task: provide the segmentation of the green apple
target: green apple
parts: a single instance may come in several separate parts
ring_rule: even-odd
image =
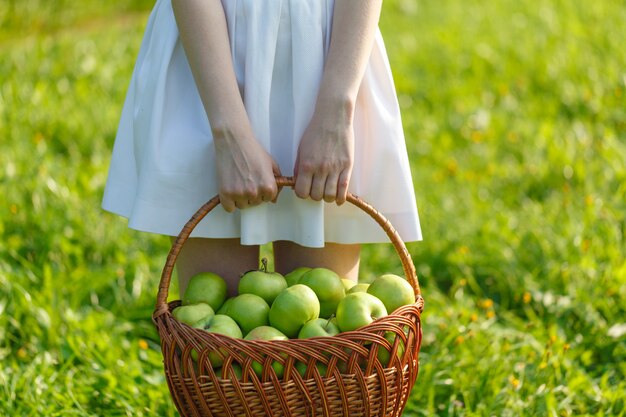
[[[277,329],[271,326],[263,325],[253,329],[245,336],[244,340],[288,340],[287,336]]]
[[[243,336],[239,327],[233,319],[225,315],[219,314],[215,314],[206,324],[197,327],[211,333],[216,333],[229,336],[235,338],[242,338]],[[212,352],[208,354],[209,361],[214,368],[222,366],[223,358],[228,352],[222,351],[222,353]],[[198,361],[198,352],[193,348],[191,354],[194,360]]]
[[[253,329],[260,326],[268,325],[268,316],[270,308],[264,299],[254,294],[240,294],[232,299],[229,303],[228,307],[224,313],[232,318],[237,323],[244,334],[248,333]]]
[[[315,292],[320,304],[320,310],[319,317],[324,318],[329,318],[335,314],[339,301],[345,297],[346,293],[344,286],[339,276],[332,270],[324,268],[315,268],[303,274],[298,283],[309,287]]]
[[[381,300],[370,294],[363,292],[348,294],[339,304],[337,310],[337,324],[342,332],[352,331],[360,328],[372,322],[377,319],[387,315],[386,309]]]
[[[288,340],[288,337],[278,330],[270,326],[259,326],[246,335],[245,340]],[[275,360],[272,364],[272,367],[279,378],[282,378],[284,371],[284,366]],[[252,368],[259,378],[262,376],[262,371],[263,369],[262,364],[257,361],[252,361]]]
[[[224,377],[227,378],[232,379],[233,376],[238,379],[240,380],[242,377],[242,369],[240,365],[233,362],[232,367],[232,373],[227,369],[224,370]]]
[[[231,363],[232,369],[221,367],[214,370],[217,376],[223,379],[236,379],[241,380],[242,376],[242,369],[240,365],[236,363]]]
[[[341,281],[343,285],[346,292],[346,293],[358,283],[354,281],[349,279],[343,278],[341,278]]]
[[[340,332],[339,328],[336,323],[336,318],[332,317],[334,318],[329,319],[319,318],[312,320],[304,324],[299,333],[297,338],[301,339],[324,336],[333,336],[339,334]]]
[[[182,305],[188,305],[202,302],[210,305],[214,310],[218,310],[226,299],[227,291],[227,285],[223,278],[216,274],[209,272],[203,272],[193,276],[190,280],[183,296]]]
[[[349,294],[357,292],[367,292],[367,290],[370,284],[364,283],[358,283],[347,291],[347,294]]]
[[[227,299],[226,299],[224,303],[222,305],[217,311],[217,315],[218,314],[228,315],[228,312],[232,303],[232,301],[237,297],[231,297]]]
[[[282,291],[276,298],[273,303],[269,312],[269,321],[271,325],[285,334],[288,338],[296,338],[300,330],[305,323],[319,317],[320,309],[320,303],[314,291],[306,285],[296,284]]]
[[[389,366],[389,362],[391,358],[390,355],[390,351],[382,346],[378,346],[377,357],[381,364],[385,367]],[[387,332],[384,337],[390,344],[393,349],[394,342],[396,337],[395,333],[391,332]],[[399,340],[398,345],[397,352],[397,356],[400,360],[404,352],[404,344],[402,340]]]
[[[234,338],[243,338],[242,332],[235,320],[230,317],[226,315],[220,314],[215,314],[212,318],[208,324],[204,326],[204,330],[211,333],[215,333],[225,335]]]
[[[295,363],[295,367],[298,372],[303,378],[306,376],[307,364],[299,361]],[[316,362],[315,366],[322,377],[324,377],[327,371],[327,365],[324,364],[319,362]]]
[[[172,310],[172,315],[179,321],[184,323],[192,327],[203,328],[212,318],[215,314],[211,306],[205,303],[199,303],[190,305],[180,306]]]
[[[249,271],[243,274],[238,285],[238,290],[239,294],[254,294],[259,296],[265,300],[270,305],[281,291],[287,287],[287,283],[284,277],[280,274],[276,272],[271,272],[267,271],[267,259],[263,257],[261,270]]]
[[[219,314],[215,314],[208,324],[204,326],[204,330],[211,333],[215,333],[237,338],[243,338],[241,330],[235,321],[230,316]],[[211,363],[214,368],[222,366],[223,358],[227,353],[226,351],[219,351],[222,353],[210,352],[208,356]]]
[[[298,283],[303,274],[311,270],[313,268],[307,267],[299,267],[285,275],[285,278],[287,283],[289,287],[294,285]]]
[[[412,286],[402,277],[392,274],[386,274],[379,277],[372,282],[367,290],[368,293],[373,295],[382,301],[389,313],[391,313],[401,306],[414,304],[416,300]]]

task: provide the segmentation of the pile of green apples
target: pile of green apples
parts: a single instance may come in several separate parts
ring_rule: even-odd
[[[369,283],[359,283],[342,278],[330,269],[299,267],[284,276],[267,270],[267,262],[264,258],[261,269],[247,272],[242,275],[238,285],[238,295],[227,299],[227,287],[223,278],[211,272],[203,272],[192,277],[184,293],[181,306],[174,309],[172,313],[177,320],[195,328],[236,338],[251,340],[276,340],[301,339],[322,336],[334,336],[340,333],[356,330],[395,311],[399,307],[415,303],[414,289],[404,278],[389,273],[375,278]],[[220,367],[223,361],[218,353],[210,353],[209,358],[214,369]]]

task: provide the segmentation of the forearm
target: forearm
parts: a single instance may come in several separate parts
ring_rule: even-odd
[[[331,41],[318,98],[318,112],[321,108],[327,108],[333,111],[340,110],[345,111],[347,117],[351,117],[358,92],[370,55],[380,16],[382,0],[335,0]]]
[[[247,126],[247,117],[237,84],[230,51],[227,26],[223,8],[219,0],[172,0],[172,5],[179,30],[180,38],[182,43],[205,109],[215,137],[221,137],[228,131],[238,126]]]

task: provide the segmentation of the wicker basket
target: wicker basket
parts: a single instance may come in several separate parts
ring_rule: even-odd
[[[369,214],[386,232],[400,257],[406,277],[414,289],[417,303],[400,308],[391,314],[355,331],[342,333],[336,336],[278,341],[252,341],[237,339],[192,328],[175,320],[171,312],[181,301],[166,302],[174,265],[180,250],[194,228],[219,202],[217,195],[199,209],[184,227],[170,249],[161,278],[153,320],[160,334],[166,379],[175,404],[182,416],[350,416],[400,416],[418,375],[418,355],[422,338],[420,317],[424,303],[412,260],[402,240],[388,221],[372,207],[354,195],[348,195],[348,201]],[[213,370],[208,354],[219,355],[224,361],[220,370]],[[292,178],[281,177],[276,179],[279,186],[295,186]],[[260,378],[253,370],[253,362],[263,367]],[[389,358],[387,363],[380,363],[383,357]],[[386,356],[377,352],[384,349]]]

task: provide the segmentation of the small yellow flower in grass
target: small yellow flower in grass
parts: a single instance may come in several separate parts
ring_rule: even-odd
[[[491,310],[486,313],[487,318],[490,319],[495,317],[495,312],[492,310]]]
[[[24,347],[20,347],[17,352],[17,357],[20,359],[25,359],[27,355],[27,352],[25,348]]]
[[[564,194],[568,194],[571,190],[571,185],[570,187],[569,183],[564,183],[562,187],[563,192]],[[563,202],[564,207],[565,206],[568,206],[570,202],[569,198],[565,198]]]
[[[547,363],[545,362],[541,362],[539,366],[539,369],[545,369],[547,367]]]
[[[529,304],[531,302],[532,298],[530,292],[526,291],[523,295],[523,300],[524,304]]]
[[[585,196],[585,203],[587,206],[591,206],[593,204],[594,200],[594,196],[589,194]]]
[[[464,179],[471,182],[476,181],[478,178],[477,174],[473,171],[465,171],[464,174]]]
[[[514,387],[512,388],[517,389],[520,385],[520,380],[515,377],[512,375],[510,376],[509,377],[509,383]]]
[[[581,250],[585,253],[588,251],[591,243],[591,240],[589,239],[583,239],[581,246]]]
[[[143,350],[147,350],[149,346],[148,347],[148,343],[143,339],[140,339],[138,343],[139,344],[139,348]]]
[[[462,344],[465,340],[465,338],[461,335],[460,335],[455,339],[455,343],[458,345]]]
[[[479,301],[479,307],[486,309],[492,308],[494,304],[493,300],[490,299],[487,299]]]
[[[563,346],[563,351],[565,352],[569,350],[570,349],[570,345],[569,343],[565,343]]]
[[[509,132],[507,135],[507,137],[508,141],[513,143],[517,142],[518,136],[515,132]]]
[[[555,335],[551,335],[549,340],[550,344],[554,344],[557,340],[557,336]]]
[[[11,204],[10,209],[10,210],[13,215],[17,214],[18,209],[16,204]]]
[[[465,286],[467,285],[467,281],[466,279],[462,279],[459,281],[459,285],[461,286]]]
[[[463,245],[458,248],[458,250],[459,254],[464,255],[465,255],[469,254],[470,250],[468,246]]]
[[[446,167],[448,171],[449,175],[453,176],[456,175],[458,167],[456,160],[452,159],[447,162],[447,166]]]
[[[473,313],[470,318],[471,321],[474,322],[478,320],[478,315],[475,313]]]

